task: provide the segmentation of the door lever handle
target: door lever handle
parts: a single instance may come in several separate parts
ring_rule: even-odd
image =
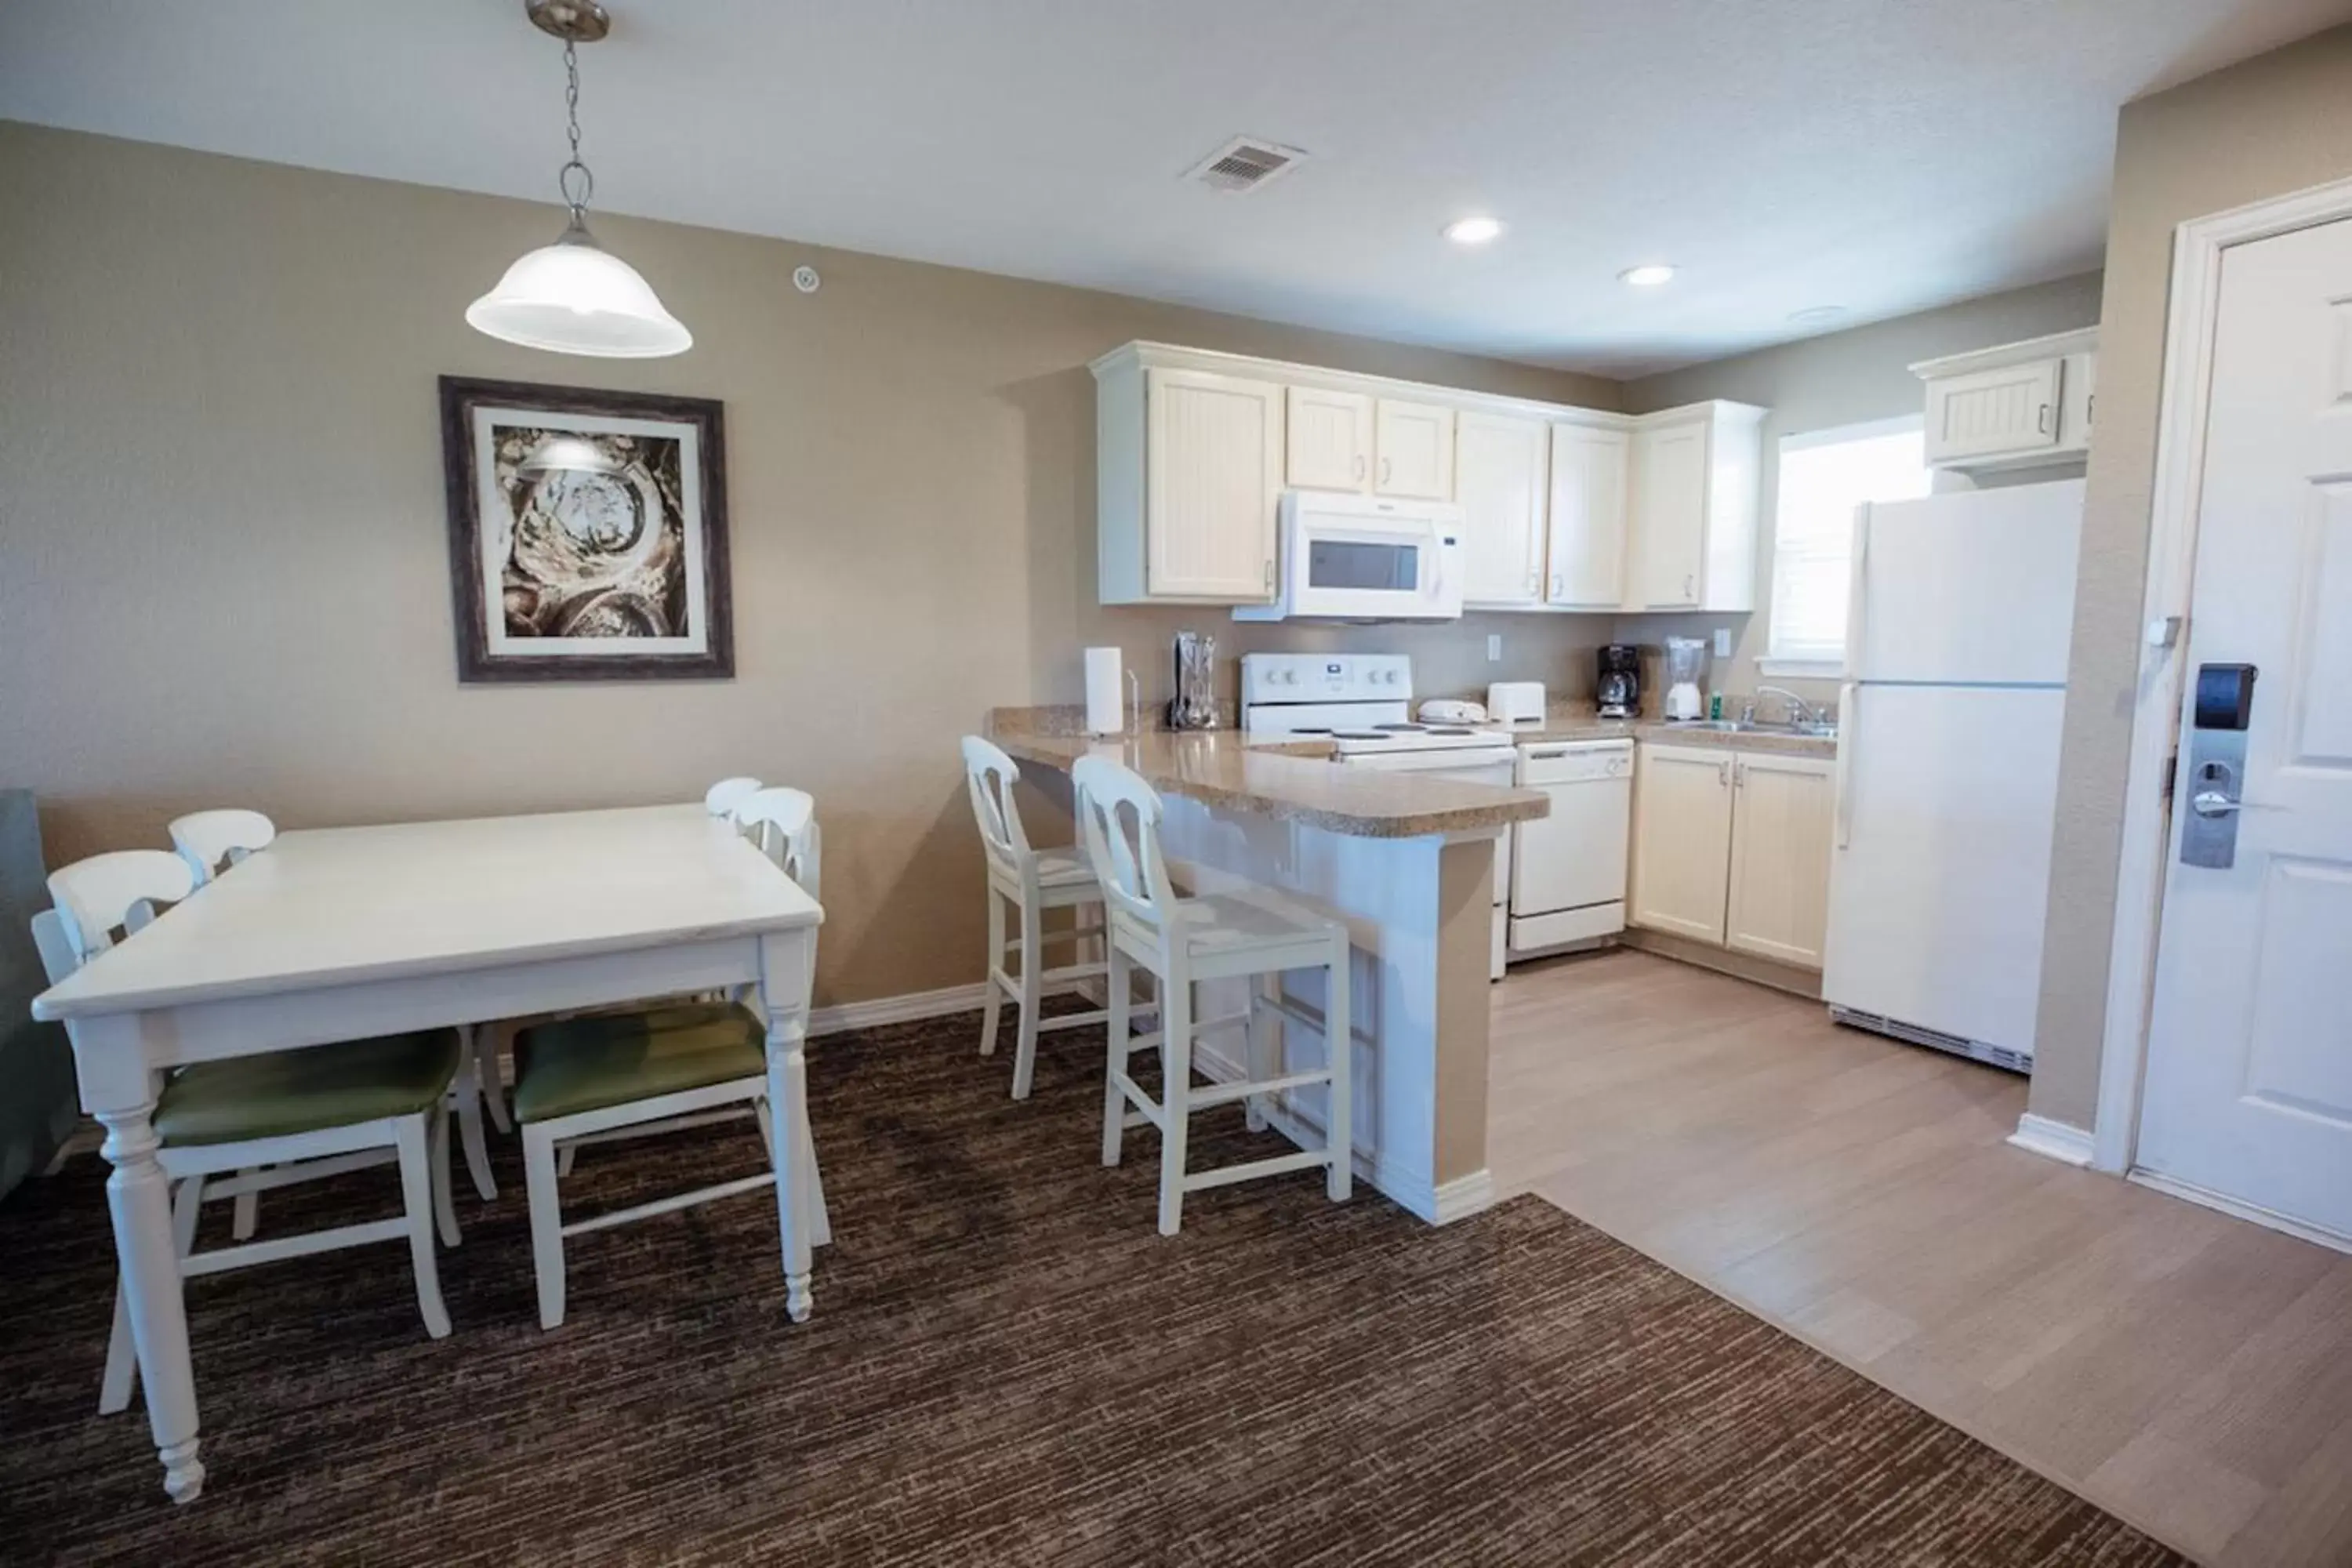
[[[2192,795],[2189,807],[2199,816],[2210,818],[2250,810],[2271,810],[2279,808],[2267,804],[2233,800],[2219,790],[2204,790]]]

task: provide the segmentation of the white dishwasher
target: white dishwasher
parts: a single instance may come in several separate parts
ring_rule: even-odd
[[[1549,816],[1516,826],[1509,891],[1508,949],[1513,955],[1528,955],[1614,934],[1624,928],[1633,752],[1630,740],[1524,743],[1519,750],[1516,780],[1521,787],[1543,791],[1551,800]]]

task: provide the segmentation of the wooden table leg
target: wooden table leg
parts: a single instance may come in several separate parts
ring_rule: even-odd
[[[805,1321],[812,1310],[812,1236],[803,1189],[810,1158],[804,1052],[810,974],[814,957],[814,931],[804,929],[773,933],[761,938],[761,1000],[767,1024],[765,1044],[770,1109],[769,1123],[789,1316],[795,1322]]]
[[[178,1263],[173,1240],[168,1182],[156,1155],[161,1143],[151,1124],[152,1100],[125,1107],[100,1107],[93,1112],[109,1131],[101,1151],[113,1166],[107,1186],[123,1292],[153,1440],[165,1470],[165,1489],[176,1503],[191,1502],[200,1494],[206,1471],[197,1457],[199,1422]]]

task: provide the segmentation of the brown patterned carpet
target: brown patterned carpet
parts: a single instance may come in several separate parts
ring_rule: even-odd
[[[94,1415],[111,1288],[100,1166],[87,1158],[0,1208],[0,1557],[11,1563],[643,1562],[1095,1564],[1155,1563],[2155,1564],[2179,1561],[2142,1535],[1623,1246],[1530,1198],[1434,1231],[1369,1191],[1338,1209],[1307,1174],[1197,1194],[1175,1241],[1153,1231],[1153,1139],[1139,1134],[1122,1170],[1096,1163],[1100,1048],[1087,1030],[1047,1039],[1032,1103],[1007,1100],[1008,1063],[975,1061],[972,1017],[824,1040],[812,1077],[838,1245],[819,1258],[815,1319],[787,1324],[771,1205],[751,1197],[572,1241],[570,1321],[551,1335],[537,1329],[515,1146],[499,1146],[502,1198],[485,1207],[460,1186],[466,1244],[442,1265],[455,1334],[436,1344],[419,1326],[402,1250],[374,1247],[191,1283],[209,1484],[192,1508],[166,1502],[141,1415]],[[617,1205],[757,1161],[749,1133],[719,1131],[584,1153],[568,1191],[587,1205]],[[391,1191],[380,1171],[264,1205],[264,1232]],[[1226,1159],[1253,1145],[1235,1107],[1199,1153]]]

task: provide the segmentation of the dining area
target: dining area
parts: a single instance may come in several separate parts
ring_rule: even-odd
[[[281,833],[259,812],[206,810],[173,822],[173,847],[112,850],[55,869],[32,933],[51,982],[32,1010],[68,1030],[83,1110],[104,1130],[105,1199],[119,1279],[98,1410],[111,1416],[142,1396],[164,1490],[177,1503],[195,1503],[207,1482],[184,1281],[351,1247],[370,1248],[373,1272],[404,1241],[417,1314],[430,1341],[465,1331],[443,1302],[439,1267],[466,1239],[452,1166],[461,1157],[471,1204],[498,1199],[491,1140],[516,1145],[528,1205],[528,1266],[541,1332],[559,1330],[566,1313],[565,1240],[753,1192],[772,1194],[783,1319],[805,1322],[813,1310],[813,1250],[830,1237],[808,1114],[804,1050],[819,925],[820,831],[807,794],[736,776],[694,804]],[[579,1160],[622,1162],[626,1142],[669,1132],[713,1142],[724,1129],[736,1175],[594,1213],[567,1212],[562,1188]],[[374,1202],[397,1195],[395,1216],[297,1231],[283,1223],[296,1188],[334,1180],[359,1203],[359,1173],[381,1166]],[[208,1204],[228,1211],[229,1246],[195,1247]]]

